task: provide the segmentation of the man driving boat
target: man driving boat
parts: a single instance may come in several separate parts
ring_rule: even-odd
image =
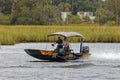
[[[63,50],[63,41],[60,36],[59,38],[58,36],[58,40],[56,41],[57,45],[56,51],[58,52],[62,52]],[[54,44],[51,45],[54,46]]]

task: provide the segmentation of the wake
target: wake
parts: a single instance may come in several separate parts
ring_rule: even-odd
[[[108,52],[101,52],[97,53],[93,53],[92,56],[93,57],[98,59],[102,59],[115,60],[120,60],[120,53],[110,52],[106,53]]]

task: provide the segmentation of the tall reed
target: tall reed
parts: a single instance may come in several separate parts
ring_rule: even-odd
[[[0,26],[0,44],[4,45],[8,45],[13,44],[24,42],[47,42],[48,40],[47,35],[54,32],[63,31],[72,31],[80,33],[85,37],[84,41],[87,42],[120,42],[120,27],[114,26],[115,27],[106,26],[102,27],[104,26],[92,25],[75,25],[59,26],[33,26],[35,25],[31,26],[27,25],[28,26],[20,25],[12,26],[14,25],[9,26],[1,25]],[[74,38],[73,37],[72,41],[75,42],[79,41],[78,39]],[[56,39],[56,37],[54,37],[49,41],[55,41]]]

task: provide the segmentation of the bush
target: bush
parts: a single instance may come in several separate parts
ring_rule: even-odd
[[[9,24],[9,16],[7,15],[0,15],[0,24]]]
[[[18,24],[22,25],[20,24],[27,25],[40,25],[38,24],[42,25],[46,23],[45,22],[37,20],[38,19],[34,19],[30,17],[18,17],[17,19],[16,17],[16,21],[14,18],[11,20],[12,24]],[[15,21],[14,22],[14,20],[15,20]]]
[[[15,24],[16,21],[18,17],[17,15],[10,15],[9,20],[10,20],[10,24]]]
[[[75,15],[69,14],[67,19],[67,23],[70,24],[79,24],[83,21],[79,18],[80,17]]]
[[[54,25],[58,25],[62,24],[62,22],[61,18],[58,17],[54,18],[52,25],[53,24]]]
[[[85,22],[90,22],[90,17],[88,16],[84,16],[83,19]]]
[[[17,18],[17,19],[15,23],[16,24],[33,24],[34,21],[30,18],[26,17],[21,17]]]
[[[112,21],[108,21],[107,24],[111,26],[117,25],[116,24],[116,23],[113,19]]]

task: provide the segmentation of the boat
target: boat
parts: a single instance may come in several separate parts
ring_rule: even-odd
[[[58,36],[65,37],[67,40],[72,37],[76,37],[80,39],[80,43],[79,52],[76,53],[74,52],[73,51],[70,47],[69,49],[66,53],[66,51],[64,51],[64,49],[61,51],[56,51],[56,49],[52,50],[45,50],[31,49],[24,49],[25,52],[29,55],[33,57],[41,60],[45,60],[59,62],[63,62],[71,60],[82,59],[92,56],[91,55],[89,52],[89,47],[87,46],[83,46],[83,44],[84,36],[79,33],[75,32],[57,32],[47,35],[47,37],[56,36]]]

